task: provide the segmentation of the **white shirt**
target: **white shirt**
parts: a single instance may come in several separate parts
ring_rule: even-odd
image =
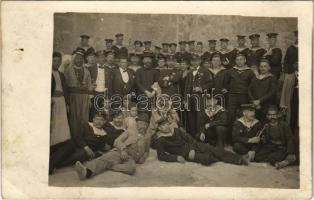
[[[124,71],[121,67],[119,68],[123,82],[126,83],[129,81],[129,76],[127,71],[125,69]]]
[[[104,92],[105,90],[105,72],[103,68],[98,67],[97,78],[96,82],[96,86],[95,91],[100,92]]]
[[[193,72],[193,76],[197,76],[196,75],[200,67],[199,65],[195,70],[193,70],[192,74]]]

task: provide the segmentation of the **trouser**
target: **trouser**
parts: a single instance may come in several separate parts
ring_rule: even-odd
[[[205,142],[207,142],[211,144],[212,145],[216,145],[220,147],[223,147],[225,143],[225,137],[227,133],[227,127],[221,126],[215,126],[217,127],[213,127],[206,130],[205,135]]]
[[[224,162],[238,165],[242,164],[242,157],[238,155],[228,151],[218,148],[216,148],[206,143],[196,142],[195,144],[191,145],[190,146],[190,150],[188,151],[195,150],[195,156],[193,160],[190,160],[188,154],[184,157],[188,160],[191,161],[205,165],[209,165],[213,163],[221,161]]]
[[[229,94],[227,107],[228,111],[229,133],[228,135],[227,133],[226,142],[227,142],[231,144],[232,140],[232,130],[233,124],[236,118],[239,116],[238,109],[239,108],[241,104],[245,104],[248,103],[248,98],[247,94]]]
[[[291,103],[296,80],[295,75],[294,73],[290,74],[285,73],[284,76],[284,80],[283,85],[280,102],[280,107],[286,107],[287,109],[286,113],[286,117],[285,121],[290,125],[291,113]]]
[[[113,151],[108,152],[97,158],[87,162],[85,165],[86,169],[87,168],[92,172],[91,176],[94,176],[99,174],[109,169],[114,171],[121,172],[127,174],[134,174],[136,170],[136,166],[135,161],[131,158],[130,157],[126,160],[122,160],[120,155],[120,151],[113,150]]]
[[[298,129],[299,119],[299,93],[298,88],[294,88],[291,104],[291,115],[290,126],[292,131],[294,132],[299,131],[295,129]]]
[[[187,129],[190,134],[195,138],[197,133],[199,133],[200,127],[197,126],[198,123],[202,116],[201,110],[205,109],[204,108],[204,104],[203,100],[202,95],[194,92],[189,100],[189,107],[187,111],[188,113],[188,124]],[[193,95],[195,95],[198,99],[197,101]]]
[[[255,155],[255,161],[258,162],[268,162],[272,165],[275,165],[276,162],[279,162],[284,160],[287,156],[287,150],[284,146],[280,145],[277,145],[272,143],[268,143],[261,146],[257,151]]]
[[[238,143],[234,143],[233,146],[233,150],[237,153],[242,155],[246,154],[250,151],[256,150],[256,145],[254,144],[250,144],[242,143],[236,142]]]
[[[51,174],[55,168],[59,168],[60,167],[60,163],[72,154],[75,150],[75,144],[70,140],[68,140],[61,143],[56,144],[50,147],[50,153],[49,170],[49,174]]]

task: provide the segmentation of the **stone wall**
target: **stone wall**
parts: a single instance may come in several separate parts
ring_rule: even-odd
[[[105,44],[104,38],[110,38],[114,39],[114,35],[119,31],[125,34],[124,42],[126,46],[131,46],[134,40],[152,40],[154,44],[159,44],[163,42],[177,42],[180,40],[192,40],[201,41],[205,44],[204,48],[207,49],[207,39],[218,39],[222,37],[226,37],[230,39],[230,49],[236,44],[236,35],[239,34],[249,35],[253,33],[257,33],[261,34],[261,46],[267,47],[267,38],[265,34],[268,32],[279,32],[278,45],[284,51],[293,41],[293,31],[297,29],[297,18],[291,18],[257,17],[229,16],[197,15],[147,14],[117,14],[63,13],[56,13],[54,17],[54,50],[60,51],[67,54],[72,52],[78,45],[80,40],[79,36],[84,33],[91,36],[90,44],[98,50],[103,48]]]

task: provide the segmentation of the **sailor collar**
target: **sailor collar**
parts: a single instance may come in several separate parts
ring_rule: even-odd
[[[236,66],[232,67],[235,69],[239,71],[244,71],[245,70],[252,69],[250,68],[246,65],[244,67],[240,68]]]
[[[227,49],[225,50],[220,50],[219,52],[223,54],[225,54],[231,52],[233,50]]]
[[[258,51],[258,50],[262,49],[262,47],[258,47],[252,48],[251,46],[250,50],[254,51]]]
[[[256,119],[255,119],[250,123],[246,122],[243,117],[240,118],[236,120],[238,121],[244,126],[249,129],[250,129],[260,121]]]
[[[261,80],[265,79],[269,77],[272,77],[274,75],[272,74],[270,72],[266,74],[256,74],[256,78],[259,80]]]
[[[226,68],[222,66],[219,66],[221,67],[217,69],[217,70],[216,72],[213,68],[209,67],[211,68],[208,68],[210,72],[211,72],[215,75],[216,75],[221,71],[225,70]]]
[[[239,47],[234,48],[239,51],[242,51],[248,48],[249,47],[240,47],[242,48]]]
[[[217,105],[214,107],[212,107],[205,109],[205,114],[210,118],[214,117],[215,115],[221,111],[222,111],[225,109],[221,106]]]

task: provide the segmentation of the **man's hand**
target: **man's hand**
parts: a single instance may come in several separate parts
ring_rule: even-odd
[[[206,123],[205,125],[205,129],[211,128],[210,127],[210,123]]]
[[[228,92],[229,91],[225,88],[224,88],[220,91],[224,94]]]
[[[84,149],[88,155],[90,159],[91,158],[94,158],[95,157],[95,153],[93,151],[89,146],[85,146]]]
[[[190,150],[188,156],[190,160],[194,160],[195,158],[195,150]]]
[[[256,106],[259,106],[260,104],[260,100],[253,100],[253,104]]]
[[[257,152],[254,151],[250,151],[248,152],[249,160],[249,161],[253,161],[255,157],[255,153]]]
[[[200,87],[195,87],[194,90],[196,92],[202,92],[202,88]]]
[[[185,109],[188,109],[188,104],[185,100],[183,103]]]
[[[165,81],[169,81],[169,76],[167,76],[162,79]]]
[[[200,139],[202,142],[205,141],[205,134],[203,133],[200,134]]]
[[[185,161],[184,157],[180,156],[177,156],[177,161],[181,163],[184,163]]]
[[[151,96],[151,92],[150,92],[147,90],[145,90],[145,92],[146,96],[150,97]]]
[[[251,143],[256,144],[260,142],[260,137],[253,137],[249,139],[248,142],[249,143]]]
[[[119,153],[121,153],[121,159],[124,161],[128,159],[128,155],[126,151],[123,150]]]

